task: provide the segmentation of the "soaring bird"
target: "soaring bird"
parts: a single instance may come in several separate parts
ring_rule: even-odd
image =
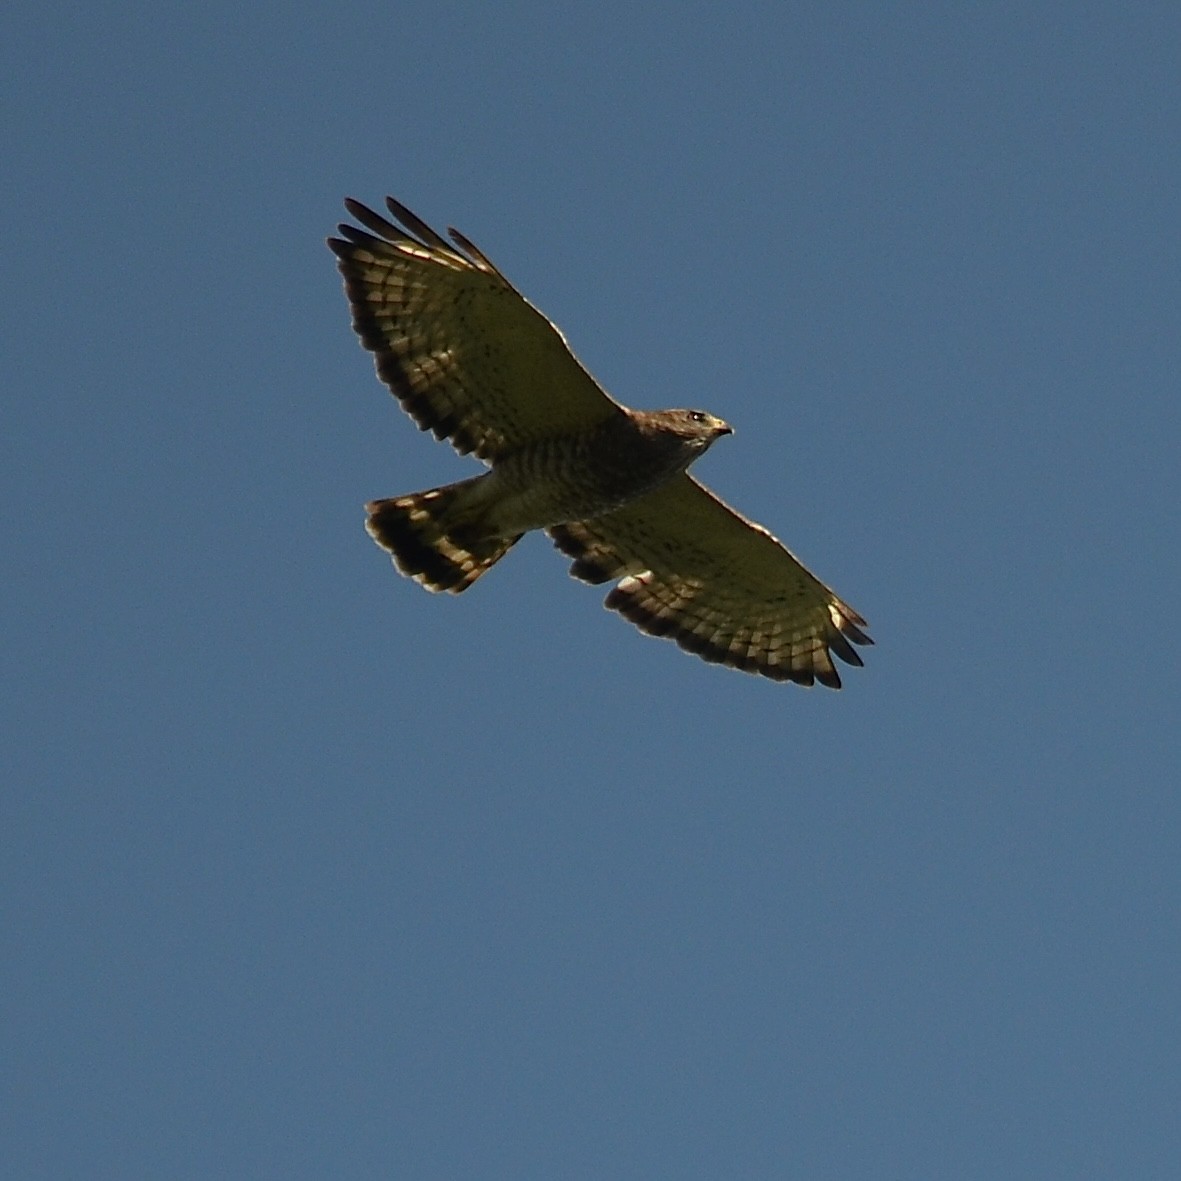
[[[770,532],[728,507],[686,469],[731,427],[701,410],[632,411],[611,398],[574,356],[558,328],[527,301],[471,241],[452,228],[447,241],[397,201],[386,198],[392,221],[350,198],[344,204],[359,226],[345,223],[327,244],[336,254],[360,343],[374,354],[377,373],[419,427],[484,461],[488,472],[444,487],[368,503],[367,530],[401,571],[431,591],[463,592],[529,531],[542,529],[572,561],[571,575],[592,584],[618,580],[604,602],[651,635],[666,636],[705,659],[778,680],[841,687],[832,655],[854,666],[863,664],[852,644],[870,644],[862,617],[819,581]]]

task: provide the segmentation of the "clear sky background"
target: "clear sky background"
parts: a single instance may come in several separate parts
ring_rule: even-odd
[[[3,1155],[12,1178],[1175,1178],[1181,1174],[1181,822],[1178,532],[1181,346],[1181,11],[1176,4],[443,3],[16,5],[0,45],[4,113],[3,416],[0,463],[3,588]],[[707,407],[737,427],[696,469],[709,486],[774,531],[867,619],[877,643],[840,693],[780,685],[704,664],[609,614],[542,537],[530,538],[466,596],[434,598],[400,577],[363,532],[363,502],[471,475],[478,469],[412,428],[356,343],[326,237],[349,195],[374,204],[390,191],[434,225],[458,225],[560,326],[591,371],[628,405]]]

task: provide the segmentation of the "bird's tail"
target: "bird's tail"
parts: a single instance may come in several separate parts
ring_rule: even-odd
[[[470,495],[474,485],[486,477],[477,477],[451,485],[397,498],[368,502],[366,529],[378,544],[390,553],[397,568],[431,591],[462,592],[499,560],[520,537],[483,536],[464,510],[474,498]]]

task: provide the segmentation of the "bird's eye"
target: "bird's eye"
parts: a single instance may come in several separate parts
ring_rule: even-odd
[[[692,421],[696,423],[704,423],[706,420],[706,415],[698,411],[692,411],[689,416]]]

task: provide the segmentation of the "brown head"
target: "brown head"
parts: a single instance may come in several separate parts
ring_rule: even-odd
[[[705,412],[678,409],[661,411],[627,411],[609,420],[597,431],[593,450],[594,480],[604,485],[616,507],[653,488],[688,468],[719,436],[733,432],[725,422]]]
[[[686,455],[683,467],[694,461],[715,441],[722,436],[733,433],[731,427],[720,418],[703,411],[683,409],[662,410],[664,411],[632,412],[645,434],[674,445],[676,450]]]

